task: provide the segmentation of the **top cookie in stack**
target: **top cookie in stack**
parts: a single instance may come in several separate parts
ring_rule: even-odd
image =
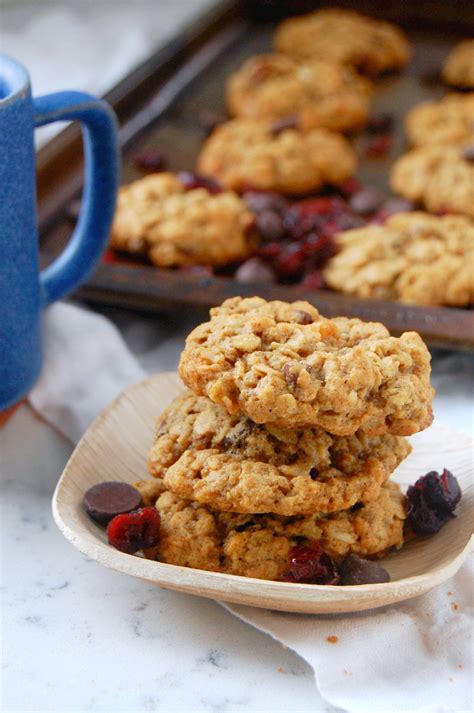
[[[335,435],[353,435],[361,426],[369,434],[409,435],[428,427],[432,420],[429,352],[418,333],[408,332],[393,338],[383,325],[342,317],[327,320],[308,302],[287,303],[279,301],[268,302],[258,297],[244,299],[236,297],[211,310],[211,320],[197,327],[188,337],[181,358],[179,370],[184,383],[198,395],[204,395],[222,406],[231,414],[241,412],[257,424],[272,424],[287,428],[318,426]]]

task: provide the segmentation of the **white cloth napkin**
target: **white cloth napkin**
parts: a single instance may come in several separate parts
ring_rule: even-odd
[[[298,615],[225,604],[227,610],[293,649],[312,666],[320,693],[331,704],[351,713],[462,713],[472,711],[472,629],[473,607],[472,594],[473,568],[471,560],[447,584],[424,596],[390,607],[349,615]],[[144,372],[128,349],[117,329],[106,318],[61,302],[49,308],[44,316],[45,358],[43,375],[28,397],[32,407],[53,426],[76,443],[87,427],[103,408],[126,386],[143,378]],[[337,637],[336,643],[331,643],[327,637]]]

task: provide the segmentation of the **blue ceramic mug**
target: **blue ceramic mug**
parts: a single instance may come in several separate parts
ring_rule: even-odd
[[[42,361],[41,326],[41,309],[62,297],[88,277],[99,259],[107,240],[114,210],[118,179],[118,154],[115,118],[110,106],[95,97],[81,92],[66,91],[32,99],[28,74],[24,68],[11,58],[0,54],[0,411],[19,401],[27,393],[39,375]],[[66,248],[56,260],[42,272],[39,271],[38,238],[36,211],[34,128],[59,120],[79,120],[82,124],[85,160],[85,176],[81,211],[76,228]]]

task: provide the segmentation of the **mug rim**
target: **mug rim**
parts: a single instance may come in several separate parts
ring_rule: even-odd
[[[27,71],[23,65],[11,56],[0,53],[0,108],[5,105],[25,96],[29,91],[30,83],[30,79]],[[8,90],[3,97],[3,89]]]

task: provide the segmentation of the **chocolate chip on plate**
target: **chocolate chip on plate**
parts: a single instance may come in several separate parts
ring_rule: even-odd
[[[242,264],[237,270],[235,274],[235,279],[239,282],[273,282],[275,279],[275,275],[271,267],[258,257],[252,257]]]
[[[135,510],[141,506],[141,496],[138,490],[132,486],[126,483],[118,481],[106,481],[93,486],[86,491],[83,498],[83,504],[84,508],[90,517],[100,524],[107,524],[117,515]]]
[[[354,554],[348,554],[339,567],[340,578],[340,585],[359,585],[373,583],[382,583],[390,581],[390,575],[381,565],[374,561],[363,559]]]
[[[256,215],[255,225],[263,240],[269,242],[279,241],[285,236],[286,230],[282,219],[279,214],[271,210],[265,210]]]

